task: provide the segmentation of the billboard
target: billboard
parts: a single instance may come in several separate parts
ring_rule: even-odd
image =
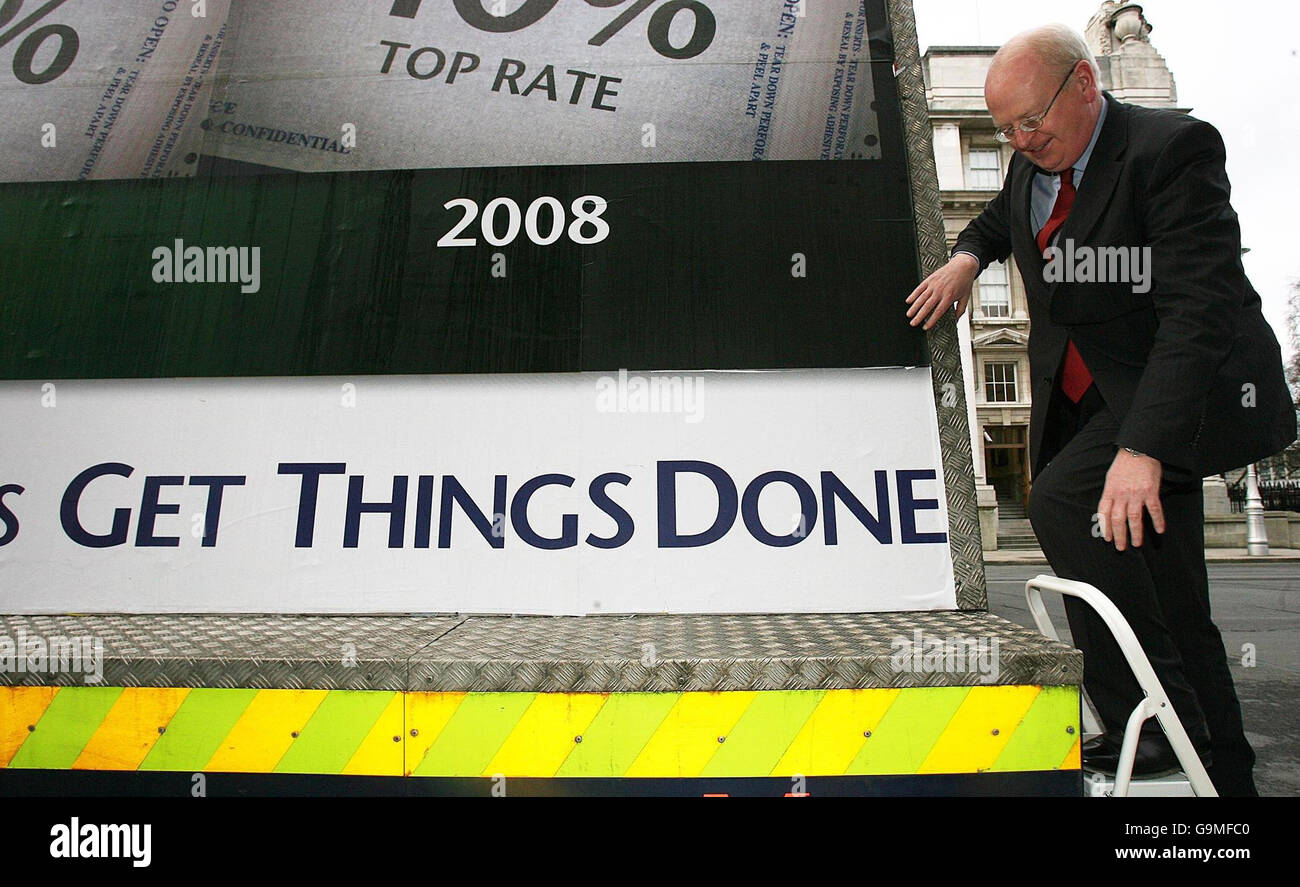
[[[956,606],[941,452],[926,342],[900,309],[920,274],[890,25],[883,2],[481,0],[269,3],[160,0],[107,4],[68,1],[3,5],[0,41],[16,47],[0,91],[23,123],[2,134],[0,363],[0,605],[16,612],[815,612],[950,608]],[[302,544],[312,494],[311,544]]]

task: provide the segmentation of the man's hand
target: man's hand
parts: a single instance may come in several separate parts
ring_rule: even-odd
[[[1121,448],[1108,471],[1102,496],[1096,508],[1103,536],[1107,542],[1113,541],[1117,550],[1124,551],[1129,537],[1135,547],[1141,547],[1143,540],[1143,510],[1149,511],[1156,532],[1163,534],[1165,530],[1165,521],[1159,497],[1162,467],[1157,459],[1144,455],[1135,455]]]
[[[907,313],[913,327],[924,321],[924,329],[930,330],[950,307],[956,304],[958,315],[963,314],[970,300],[972,285],[979,272],[979,262],[970,254],[960,253],[929,276],[907,297],[906,301],[910,306]]]

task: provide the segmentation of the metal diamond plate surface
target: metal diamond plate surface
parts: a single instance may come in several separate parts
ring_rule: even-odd
[[[407,682],[407,662],[416,652],[464,620],[451,617],[361,617],[225,615],[114,615],[26,616],[0,615],[0,634],[15,641],[38,638],[48,646],[56,638],[88,638],[101,642],[104,686],[295,688],[330,689],[405,689]],[[67,672],[40,673],[0,671],[0,684],[83,684],[84,674]]]
[[[103,644],[103,683],[108,686],[219,687],[507,692],[658,692],[984,685],[1077,685],[1082,680],[1082,654],[1015,624],[982,612],[936,611],[919,613],[729,616],[545,617],[409,617],[121,616],[0,616],[0,625],[8,638],[92,637]],[[996,675],[973,664],[937,670],[894,664],[904,642],[953,644],[964,640],[996,645]],[[0,670],[0,684],[69,685],[85,683],[83,673]]]
[[[965,610],[987,610],[983,556],[959,341],[955,316],[950,313],[928,333],[932,376],[942,452],[949,520],[949,543],[953,561],[958,607]],[[896,75],[901,102],[919,255],[922,275],[928,275],[947,261],[949,252],[943,222],[932,140],[932,129],[928,115],[912,0],[887,0],[894,42]]]
[[[922,643],[960,638],[997,640],[998,674],[994,684],[1076,685],[1082,678],[1082,656],[1067,646],[1050,642],[1032,631],[986,613],[936,611],[923,613],[534,618],[473,618],[415,656],[411,666],[412,689],[471,691],[525,690],[547,692],[708,691],[973,685],[987,682],[978,670],[919,672],[896,668],[893,660],[903,641],[915,642],[919,630]]]

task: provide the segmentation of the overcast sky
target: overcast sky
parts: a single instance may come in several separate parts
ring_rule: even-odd
[[[1241,220],[1246,269],[1282,345],[1287,350],[1286,303],[1288,288],[1300,275],[1300,81],[1300,8],[1283,0],[1238,0],[1228,3],[1205,0],[1152,0],[1141,4],[1153,29],[1149,39],[1173,72],[1180,106],[1215,125],[1225,138],[1233,205]],[[914,0],[921,50],[932,45],[999,45],[1018,31],[1041,24],[1060,21],[1081,33],[1102,0]]]

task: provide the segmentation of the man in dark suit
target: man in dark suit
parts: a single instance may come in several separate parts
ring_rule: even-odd
[[[929,330],[947,310],[965,311],[975,277],[990,263],[1014,255],[1027,289],[1031,323],[1029,354],[1032,382],[1030,519],[1056,575],[1093,584],[1110,598],[1129,621],[1221,795],[1254,795],[1253,763],[1221,637],[1211,618],[1204,556],[1202,477],[1253,462],[1283,449],[1296,437],[1295,412],[1284,380],[1280,350],[1240,261],[1240,230],[1230,202],[1223,141],[1213,126],[1183,114],[1126,105],[1100,90],[1095,62],[1081,37],[1063,26],[1046,26],[1014,37],[995,56],[986,79],[985,98],[1001,139],[1017,149],[1002,190],[959,236],[952,259],[908,296],[908,315]],[[1105,736],[1084,750],[1085,763],[1113,770],[1125,722],[1143,696],[1109,631],[1085,604],[1066,599],[1073,638],[1085,655],[1085,685],[1105,725]],[[1134,773],[1151,775],[1177,763],[1154,718],[1144,728]]]

